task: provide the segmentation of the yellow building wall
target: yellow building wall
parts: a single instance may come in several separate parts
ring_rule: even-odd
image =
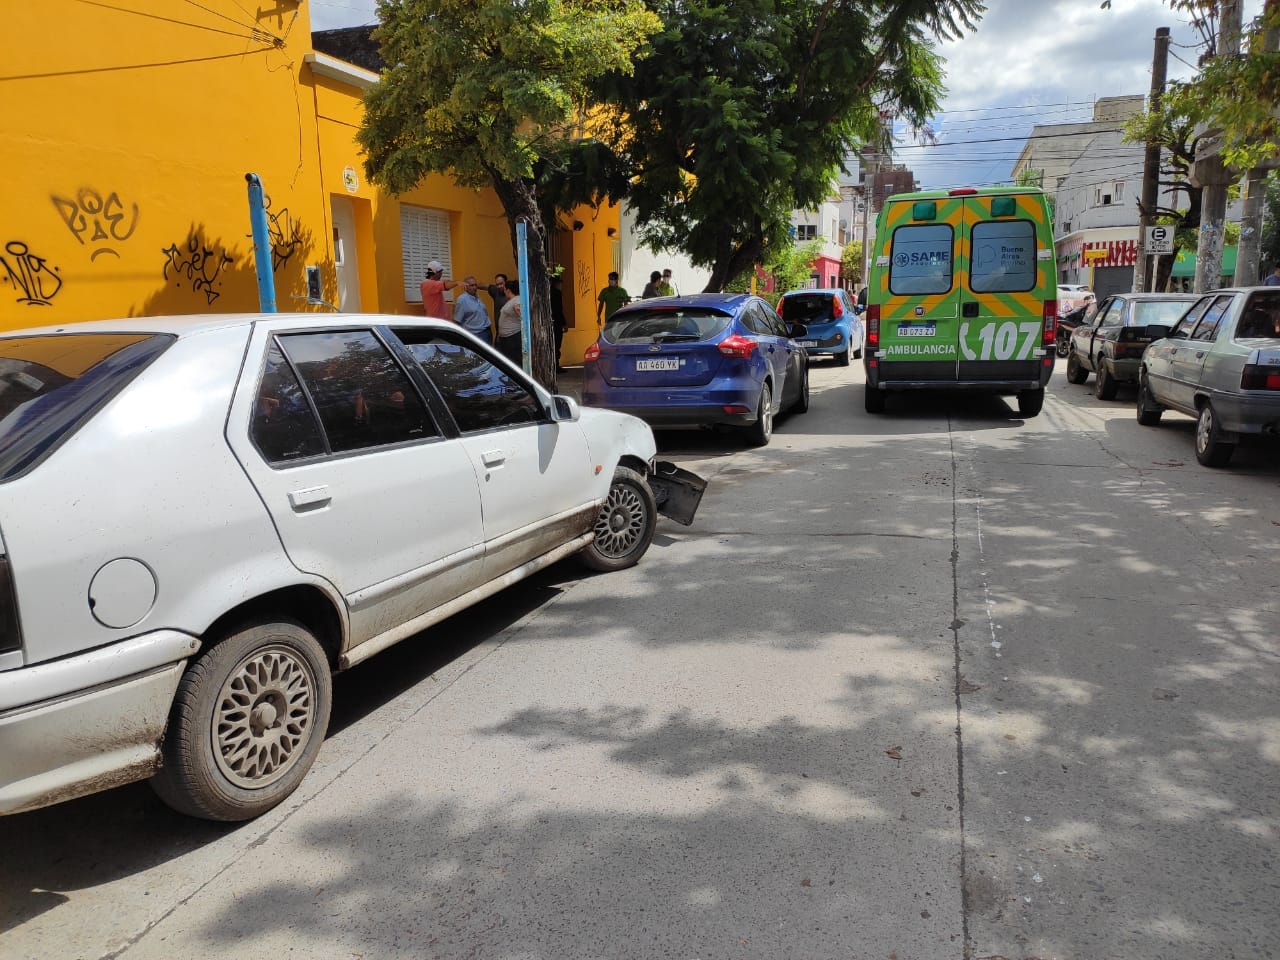
[[[281,309],[290,309],[290,295],[305,293],[303,263],[324,261],[330,244],[315,163],[315,119],[297,98],[309,40],[306,21],[293,2],[278,3],[271,13],[252,15],[236,2],[165,6],[133,0],[106,5],[46,0],[6,9],[6,34],[24,42],[10,43],[0,73],[0,93],[8,107],[0,117],[0,161],[10,178],[0,222],[0,329],[128,315],[253,310],[258,306],[244,173],[258,172],[269,194],[274,272]]]
[[[274,284],[279,311],[328,309],[306,304],[305,266],[320,266],[324,299],[337,303],[332,204],[350,202],[354,213],[361,311],[417,315],[423,308],[405,296],[399,206],[409,204],[449,213],[453,276],[475,273],[484,287],[498,271],[517,276],[510,229],[494,192],[459,187],[446,176],[434,175],[403,196],[391,197],[367,182],[355,136],[362,114],[361,86],[317,74],[306,60],[312,51],[306,4],[281,0],[268,8],[225,0],[160,7],[149,0],[119,0],[109,5],[45,0],[6,10],[7,35],[26,38],[0,66],[0,92],[9,108],[0,115],[0,162],[10,178],[0,218],[0,329],[124,316],[252,311],[259,308],[245,173],[258,173],[268,196]],[[585,226],[571,235],[574,263],[566,265],[566,307],[579,322],[566,339],[565,358],[575,363],[596,335],[594,297],[612,263],[608,228],[618,229],[617,207],[574,214]]]

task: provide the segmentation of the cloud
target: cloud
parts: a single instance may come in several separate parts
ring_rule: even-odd
[[[939,52],[945,60],[946,93],[937,119],[945,123],[946,135],[938,147],[903,146],[894,159],[911,167],[926,189],[1004,182],[1033,125],[1091,120],[1093,103],[1097,98],[1148,93],[1155,32],[1160,25],[1171,28],[1170,80],[1192,76],[1199,38],[1185,15],[1172,10],[1164,0],[1116,0],[1111,9],[1102,9],[1099,0],[1051,0],[1037,4],[1020,0],[990,0],[987,13],[972,34],[940,45]],[[1260,10],[1260,2],[1245,3],[1246,22]]]

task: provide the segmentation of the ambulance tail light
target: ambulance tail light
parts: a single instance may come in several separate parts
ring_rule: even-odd
[[[1241,389],[1280,391],[1280,369],[1273,365],[1247,364],[1242,368],[1241,383]]]
[[[1056,325],[1058,313],[1058,304],[1057,299],[1044,301],[1042,314],[1043,320],[1042,347],[1054,347],[1056,340]]]
[[[879,349],[880,329],[880,319],[881,309],[879,304],[869,304],[866,310],[866,330],[865,334],[866,344],[869,349],[874,350]]]

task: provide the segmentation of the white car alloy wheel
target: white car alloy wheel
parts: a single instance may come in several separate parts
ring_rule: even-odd
[[[610,489],[606,503],[595,525],[596,542],[601,553],[612,558],[624,557],[639,541],[643,533],[647,517],[647,510],[637,490],[629,485],[615,484]]]
[[[637,563],[647,550],[653,539],[657,518],[657,505],[653,494],[644,476],[636,471],[623,467],[618,467],[603,506],[594,525],[595,538],[580,554],[583,563],[591,569],[606,572],[624,569]]]
[[[253,652],[236,666],[224,682],[218,696],[215,719],[211,732],[214,739],[213,754],[219,768],[230,782],[247,789],[264,787],[280,779],[299,761],[314,721],[316,679],[308,664],[297,652],[284,646],[272,645]]]
[[[217,639],[188,666],[175,696],[163,745],[163,764],[151,782],[161,799],[180,812],[212,820],[239,821],[258,816],[282,801],[298,786],[317,756],[328,727],[333,686],[327,656],[312,632],[300,623],[283,619],[247,624]]]

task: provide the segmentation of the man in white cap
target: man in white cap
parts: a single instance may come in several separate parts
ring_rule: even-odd
[[[457,286],[459,281],[444,278],[444,266],[439,260],[432,260],[427,264],[426,277],[420,285],[425,316],[446,319],[450,318],[445,302],[444,292]]]

